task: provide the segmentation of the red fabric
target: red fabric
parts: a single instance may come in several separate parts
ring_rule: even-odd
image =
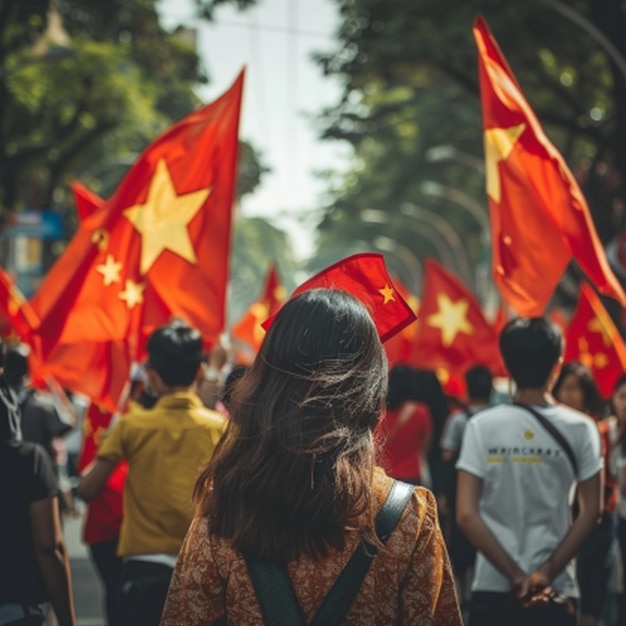
[[[200,330],[208,347],[224,328],[232,207],[235,193],[239,119],[243,82],[243,71],[229,91],[215,101],[184,118],[152,143],[137,160],[112,197],[83,221],[69,246],[47,275],[32,303],[41,320],[38,331],[43,359],[48,369],[63,385],[83,393],[108,410],[115,411],[133,361],[142,360],[147,335],[172,316],[181,316]],[[118,265],[117,280],[105,281],[104,266]],[[185,201],[190,206],[176,210]]]
[[[88,504],[83,534],[84,542],[90,545],[117,538],[120,531],[123,515],[123,491],[128,470],[128,462],[120,462],[108,479],[101,493]],[[112,414],[92,403],[85,416],[83,426],[83,444],[77,466],[78,471],[82,472],[94,459],[102,437],[106,432],[112,418]]]
[[[88,504],[83,531],[83,539],[85,543],[90,545],[99,543],[119,537],[123,516],[123,491],[128,471],[128,465],[125,461],[116,466],[99,495]]]
[[[377,462],[391,477],[412,482],[421,482],[421,461],[426,462],[420,456],[420,451],[424,450],[425,443],[433,429],[432,419],[428,407],[420,403],[406,402],[397,409],[388,409],[378,427],[375,436],[380,443]]]
[[[486,365],[494,375],[505,375],[506,373],[499,350],[497,334],[492,324],[487,321],[475,297],[460,280],[434,260],[428,258],[425,263],[424,290],[420,311],[420,326],[418,336],[413,348],[410,364],[416,367],[426,367],[434,370],[440,368],[447,369],[449,376],[455,377],[463,375],[467,369],[478,364]]]
[[[606,398],[611,395],[616,381],[626,369],[626,345],[610,316],[604,307],[600,299],[591,286],[583,282],[580,287],[580,292],[577,307],[565,334],[565,348],[564,361],[578,360],[590,368],[598,385],[601,394]]]
[[[413,344],[416,338],[420,323],[419,319],[414,323],[410,324],[401,331],[389,339],[384,345],[390,367],[396,364],[403,364],[409,361]],[[394,283],[401,296],[417,316],[420,306],[420,300],[409,292],[405,285],[396,277],[394,277]]]
[[[74,181],[70,184],[73,194],[77,212],[80,221],[83,221],[98,209],[102,207],[105,201],[84,185],[78,181]]]
[[[378,330],[382,342],[384,342],[416,320],[417,317],[395,287],[388,274],[382,254],[360,253],[344,259],[328,267],[302,284],[293,292],[292,297],[311,289],[324,288],[341,290],[351,294],[362,302],[370,313]],[[273,321],[274,315],[263,323],[263,329],[268,330]]]
[[[231,329],[231,334],[233,339],[247,344],[256,353],[259,349],[265,333],[261,324],[278,310],[285,299],[285,290],[280,282],[276,268],[272,265],[269,271],[261,294],[258,300],[252,304],[243,316]]]
[[[521,316],[536,316],[542,314],[565,268],[573,257],[600,291],[626,305],[626,295],[612,271],[597,233],[586,202],[577,182],[559,153],[546,136],[484,20],[480,17],[476,20],[473,32],[478,50],[480,87],[484,123],[487,160],[487,186],[489,198],[494,279],[504,300]]]
[[[39,324],[37,316],[24,296],[18,288],[10,275],[0,267],[0,326],[2,326],[4,331],[2,334],[5,338],[15,334],[20,341],[28,343],[33,329]]]

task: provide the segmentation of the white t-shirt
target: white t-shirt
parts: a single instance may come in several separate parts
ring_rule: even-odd
[[[509,405],[501,405],[481,412],[469,421],[465,430],[460,457],[456,467],[482,479],[483,483],[479,508],[481,517],[502,546],[524,572],[530,573],[546,561],[563,539],[571,523],[570,505],[575,483],[587,480],[602,469],[601,439],[596,425],[590,417],[564,406],[533,407],[552,422],[572,447],[578,466],[577,478],[567,455],[558,443],[532,414],[523,408]],[[474,591],[506,592],[511,590],[510,581],[479,552],[472,587]],[[575,563],[573,559],[552,583],[554,590],[575,598],[579,596],[575,575]]]

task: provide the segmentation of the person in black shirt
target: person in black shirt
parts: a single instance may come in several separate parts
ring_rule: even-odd
[[[68,556],[61,530],[57,496],[58,490],[52,463],[47,453],[39,444],[21,442],[19,406],[17,399],[4,378],[2,345],[0,342],[0,508],[3,512],[0,516],[0,625],[9,624],[14,626],[44,624],[45,620],[40,604],[50,601],[61,626],[76,626]]]

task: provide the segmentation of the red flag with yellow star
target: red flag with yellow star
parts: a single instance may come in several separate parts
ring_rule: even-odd
[[[569,261],[574,258],[601,292],[616,299],[626,307],[626,295],[610,267],[580,187],[560,154],[547,137],[483,19],[478,16],[473,30],[478,52],[481,101],[483,110],[487,184],[492,230],[492,251],[494,279],[504,300],[521,316],[538,316],[542,314]]]
[[[2,334],[5,338],[12,337],[23,342],[28,343],[33,329],[39,324],[37,316],[30,305],[9,274],[0,267],[0,324],[3,328]]]
[[[425,261],[424,288],[420,310],[420,324],[418,336],[411,355],[411,364],[418,367],[444,368],[451,374],[462,374],[470,367],[477,365],[486,365],[494,375],[503,375],[505,371],[498,345],[498,335],[493,326],[485,317],[479,304],[474,296],[459,279],[431,258]]]
[[[275,313],[284,301],[286,296],[285,290],[280,282],[276,267],[272,264],[270,268],[261,294],[258,300],[251,305],[243,316],[231,329],[231,335],[234,341],[249,346],[253,354],[257,353],[266,332],[261,325],[267,318]]]
[[[420,322],[419,319],[414,323],[409,325],[388,340],[384,345],[390,367],[396,364],[403,364],[409,362],[413,344],[417,336]],[[420,301],[418,297],[410,293],[407,288],[396,275],[393,279],[394,284],[400,295],[417,315],[419,313]]]
[[[606,398],[612,394],[614,386],[617,380],[626,370],[626,346],[619,332],[595,291],[588,283],[581,283],[578,303],[574,314],[568,326],[565,336],[565,350],[564,357],[565,361],[578,360],[590,368],[593,373],[601,394]]]
[[[326,268],[296,288],[291,297],[312,289],[319,288],[335,289],[348,292],[361,301],[369,311],[375,323],[382,342],[384,342],[416,320],[416,315],[394,286],[387,272],[383,255],[375,253],[359,253],[346,258]],[[268,330],[274,318],[273,315],[262,324],[264,329]]]
[[[99,209],[85,218],[67,249],[48,274],[32,303],[41,320],[38,331],[44,359],[59,381],[77,391],[82,391],[107,410],[115,411],[121,394],[120,380],[128,378],[130,363],[141,358],[146,336],[172,316],[180,316],[199,329],[208,344],[223,330],[231,233],[231,215],[235,192],[239,120],[244,76],[243,71],[230,89],[217,100],[182,119],[149,145],[131,168],[112,197]],[[94,367],[100,360],[102,371],[89,371],[90,384],[87,390],[85,364]],[[108,371],[113,366],[123,366],[121,372]]]

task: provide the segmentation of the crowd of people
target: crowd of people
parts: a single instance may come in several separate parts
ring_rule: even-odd
[[[612,398],[601,398],[590,370],[579,362],[564,363],[561,331],[542,318],[514,319],[501,331],[500,350],[511,380],[509,402],[496,395],[488,362],[466,368],[464,394],[447,395],[436,373],[388,363],[372,317],[358,299],[340,290],[312,289],[290,299],[277,314],[251,366],[231,369],[227,354],[219,346],[206,358],[200,333],[178,318],[155,330],[147,342],[147,360],[132,373],[128,403],[119,416],[106,415],[93,404],[85,417],[107,424],[106,434],[77,462],[80,479],[75,495],[87,504],[84,538],[101,579],[108,626],[239,624],[420,624],[438,626],[562,625],[613,626],[626,623],[623,565],[626,561],[626,374],[617,381]],[[77,417],[28,383],[27,358],[21,349],[9,349],[0,367],[0,502],[0,625],[46,624],[46,603],[60,626],[75,626],[70,567],[63,538],[61,510],[73,508],[60,493],[63,475],[55,441],[69,433]]]

